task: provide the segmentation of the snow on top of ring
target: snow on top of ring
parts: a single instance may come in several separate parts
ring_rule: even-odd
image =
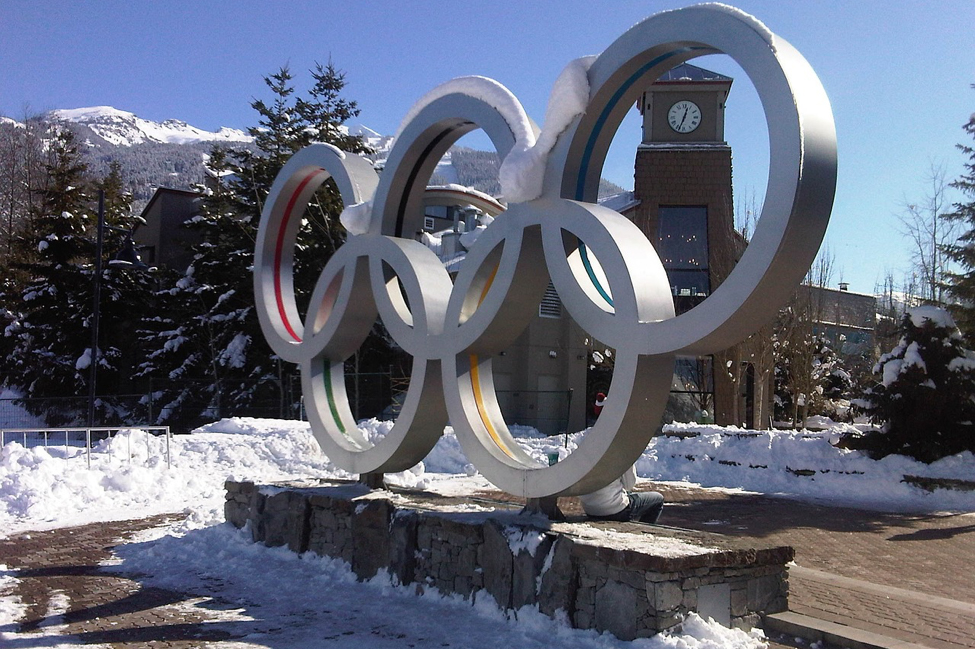
[[[541,195],[547,158],[558,138],[578,116],[584,113],[588,105],[590,89],[588,78],[588,70],[597,57],[593,55],[579,58],[569,62],[554,83],[548,102],[544,124],[535,143],[518,141],[500,166],[499,177],[503,197],[509,202],[524,202],[533,200]]]
[[[347,155],[346,152],[331,143],[319,141],[315,141],[311,143],[313,144],[323,146],[329,149],[337,155],[340,159],[345,160]]]
[[[512,92],[495,80],[482,76],[472,75],[453,79],[437,86],[421,97],[408,112],[402,121],[396,135],[396,139],[424,108],[438,99],[451,94],[463,94],[483,101],[497,110],[504,118],[511,128],[516,141],[524,141],[534,144],[535,134],[530,121],[521,104]]]
[[[484,201],[490,203],[495,204],[499,202],[495,197],[474,188],[454,183],[449,183],[442,185],[430,185],[425,189],[430,190],[453,191],[469,195],[473,197],[479,198]]]
[[[371,223],[373,202],[371,200],[352,205],[346,206],[340,214],[340,222],[350,234],[355,235],[365,234],[369,229]]]
[[[774,51],[776,50],[775,35],[765,24],[755,17],[733,6],[717,2],[710,2],[690,6],[685,8],[706,8],[724,12],[737,18],[751,27],[769,46]],[[683,9],[675,9],[654,14],[655,16],[682,10]],[[645,20],[651,20],[654,16],[651,16]]]

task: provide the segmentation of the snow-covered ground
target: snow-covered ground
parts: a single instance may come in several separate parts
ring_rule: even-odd
[[[0,450],[0,535],[169,512],[185,512],[186,520],[148,533],[117,550],[120,570],[145,574],[147,583],[233,603],[232,610],[219,611],[218,618],[252,633],[246,640],[226,646],[319,646],[322,637],[347,638],[348,646],[362,646],[363,635],[347,631],[370,629],[369,646],[496,646],[506,642],[534,648],[556,643],[569,647],[755,647],[762,639],[691,618],[681,634],[667,634],[634,643],[621,643],[610,636],[574,630],[531,609],[507,616],[482,597],[475,604],[429,591],[418,597],[413,588],[396,588],[382,575],[365,584],[356,582],[346,563],[252,544],[244,534],[223,523],[224,481],[229,478],[268,481],[307,477],[351,477],[325,458],[304,422],[231,418],[172,439],[171,466],[167,467],[164,440],[138,431],[123,433],[94,447],[89,470],[83,448],[64,446],[27,446],[11,441]],[[768,432],[695,425],[677,425],[652,442],[636,465],[641,478],[657,481],[685,481],[708,487],[751,491],[891,511],[975,511],[975,493],[940,490],[930,493],[902,482],[905,474],[975,481],[975,459],[968,453],[927,466],[898,456],[876,462],[858,452],[836,449],[828,441],[843,431],[838,425],[819,433]],[[394,483],[455,495],[491,487],[468,463],[449,427],[431,454],[417,468],[386,477]],[[550,452],[569,453],[575,447],[573,436],[545,438],[520,429],[524,448],[541,460]],[[20,604],[5,596],[17,574],[0,566],[0,628],[18,618]],[[384,434],[386,423],[362,422],[371,436]]]

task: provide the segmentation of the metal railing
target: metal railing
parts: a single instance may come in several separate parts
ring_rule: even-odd
[[[39,438],[43,434],[43,446],[49,447],[52,435],[59,437],[63,434],[63,444],[54,444],[54,446],[64,446],[66,454],[68,448],[84,444],[87,466],[91,469],[91,454],[92,442],[111,438],[114,434],[124,431],[142,431],[146,433],[146,441],[147,459],[152,456],[151,440],[156,438],[152,431],[160,431],[166,440],[164,452],[167,468],[171,468],[171,441],[172,435],[169,426],[116,426],[112,427],[100,427],[10,428],[0,429],[0,447],[13,440],[19,437],[25,447],[40,445]],[[131,462],[132,455],[132,436],[127,437],[128,445],[127,454]],[[32,441],[37,441],[37,445],[28,443],[29,436],[33,437]],[[104,436],[98,435],[105,432]]]

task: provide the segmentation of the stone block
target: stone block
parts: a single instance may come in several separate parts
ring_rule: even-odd
[[[512,608],[517,609],[526,605],[534,605],[538,603],[538,595],[540,588],[540,580],[547,557],[556,537],[552,535],[546,534],[535,549],[534,554],[530,554],[527,550],[523,549],[513,558],[512,583]],[[531,533],[538,533],[538,530],[531,529]]]
[[[309,535],[309,504],[307,499],[301,491],[293,490],[284,490],[264,495],[264,514],[263,518],[264,526],[263,542],[269,546],[286,546],[291,550],[298,553],[307,552]]]
[[[482,561],[481,566],[483,570],[484,588],[502,608],[511,608],[513,561],[513,557],[502,527],[495,521],[489,521],[484,524]]]
[[[741,587],[735,587],[731,589],[730,600],[731,614],[735,617],[739,617],[748,613],[748,601],[747,588],[743,586]]]
[[[572,560],[572,540],[566,536],[558,536],[547,554],[543,564],[538,595],[538,604],[540,612],[553,617],[558,610],[570,612],[575,605],[575,591],[579,582],[577,570]],[[593,580],[591,587],[596,586]]]
[[[648,600],[656,611],[659,618],[660,614],[676,610],[680,606],[683,599],[683,591],[678,582],[672,581],[655,583],[646,589]]]
[[[574,610],[570,611],[571,619],[574,627],[583,629],[594,628],[595,613],[596,587],[579,587],[576,592],[575,606]]]
[[[346,561],[351,565],[353,558],[353,543],[351,529],[351,515],[352,509],[349,502],[339,498],[332,498],[321,495],[314,495],[309,500],[310,511],[309,516],[309,550],[323,556],[328,556]]]
[[[727,583],[716,583],[716,584],[700,586],[697,590],[697,601],[696,609],[699,615],[705,619],[709,618],[726,627],[730,627],[732,619],[731,594],[731,586]]]
[[[459,576],[472,577],[477,566],[476,561],[477,553],[473,547],[463,547],[457,555],[454,565],[455,572]]]
[[[424,524],[418,527],[417,534],[417,544],[420,549],[430,549],[432,542],[432,528],[436,523],[428,518],[424,520]]]
[[[757,614],[749,614],[743,616],[734,618],[732,621],[732,627],[748,631],[750,631],[754,628],[762,626],[762,617]]]
[[[265,510],[266,496],[258,490],[256,488],[252,495],[250,511],[248,517],[247,522],[250,528],[253,541],[262,543],[265,539]]]
[[[237,528],[243,528],[247,523],[252,506],[253,495],[257,491],[253,482],[245,482],[225,481],[226,493],[225,510],[225,519]]]
[[[415,578],[417,555],[417,533],[419,525],[419,516],[414,512],[398,512],[391,519],[389,529],[389,552],[388,569],[394,580],[400,584],[408,584],[413,582]]]
[[[764,612],[774,600],[778,598],[780,594],[780,585],[782,580],[778,576],[772,575],[753,578],[747,581],[747,607],[749,612]]]
[[[683,621],[684,617],[680,612],[676,611],[666,614],[659,614],[656,618],[656,629],[658,632],[673,628]]]
[[[642,590],[645,586],[645,573],[641,571],[627,570],[619,570],[613,579],[620,582],[632,588]]]
[[[595,628],[599,631],[608,631],[623,640],[631,640],[636,638],[637,625],[636,606],[637,591],[631,587],[616,581],[608,581],[595,592]]]
[[[379,570],[388,567],[390,555],[390,540],[389,531],[392,505],[386,500],[374,499],[358,503],[352,520],[353,569],[359,579],[367,579],[376,575]]]

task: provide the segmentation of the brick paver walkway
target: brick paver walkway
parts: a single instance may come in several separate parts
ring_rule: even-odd
[[[661,485],[668,502],[662,524],[755,538],[795,547],[797,568],[790,571],[790,610],[800,613],[931,647],[975,647],[975,584],[970,567],[975,556],[975,515],[911,515],[883,513],[803,503],[785,499]]]
[[[202,646],[208,641],[226,639],[230,635],[225,631],[211,628],[204,613],[193,609],[191,596],[156,588],[143,587],[133,579],[99,570],[100,563],[110,559],[112,547],[133,533],[163,524],[168,517],[160,516],[140,520],[93,524],[79,527],[21,534],[0,540],[0,564],[5,564],[18,580],[13,591],[0,594],[17,597],[26,609],[26,616],[13,625],[0,626],[0,631],[16,634],[17,640],[8,646],[15,647],[49,646],[48,636],[71,636],[72,642],[106,644],[118,648],[151,647],[189,648]]]

